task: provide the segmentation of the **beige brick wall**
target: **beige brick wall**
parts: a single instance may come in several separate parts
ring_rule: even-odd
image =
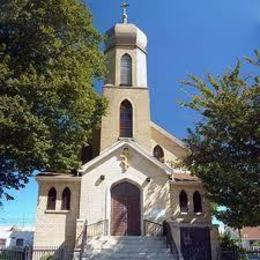
[[[126,88],[116,87],[104,87],[104,94],[109,100],[109,106],[107,111],[107,115],[102,119],[101,136],[101,151],[109,147],[114,143],[118,141],[119,137],[119,131],[120,105],[122,101],[126,99],[130,101],[132,105],[133,109],[133,139],[147,150],[150,151],[151,142],[150,131],[150,112],[149,97],[149,93],[147,88],[138,88],[130,87]]]
[[[186,153],[187,151],[182,147],[175,143],[169,138],[158,131],[155,128],[151,127],[151,152],[153,152],[154,147],[158,144],[163,148],[165,156],[165,161],[171,161],[176,162],[178,158],[182,158]]]
[[[181,183],[171,184],[170,190],[171,202],[171,207],[173,212],[172,219],[172,220],[176,220],[179,224],[180,223],[201,224],[211,224],[211,215],[209,210],[209,206],[207,201],[205,198],[203,189],[201,183],[197,183],[193,182],[195,183],[184,184],[186,183]],[[181,213],[180,211],[179,200],[179,195],[182,190],[183,190],[187,193],[188,199],[188,205],[189,209],[187,213]],[[202,213],[194,213],[193,195],[196,190],[200,193],[202,200]]]
[[[58,247],[62,245],[66,242],[70,247],[74,247],[76,227],[76,220],[78,216],[79,211],[80,193],[80,182],[71,180],[62,180],[56,177],[45,177],[44,179],[38,178],[39,186],[39,192],[36,219],[34,242],[34,247]],[[61,211],[61,197],[63,191],[66,187],[70,188],[71,192],[71,209],[68,211]],[[57,192],[56,211],[50,211],[46,210],[47,206],[47,195],[50,188],[54,187]]]
[[[116,87],[120,86],[121,82],[121,73],[120,69],[121,65],[121,59],[124,54],[128,54],[132,60],[132,86],[137,87],[147,87],[147,55],[145,52],[134,46],[117,46],[111,49],[107,53],[106,51],[106,56],[108,72],[106,79],[106,84],[111,84]]]

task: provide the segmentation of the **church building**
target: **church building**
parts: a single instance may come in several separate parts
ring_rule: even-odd
[[[137,26],[127,22],[126,6],[124,6],[123,20],[107,31],[107,39],[105,45],[108,72],[103,89],[103,94],[109,101],[107,113],[102,119],[101,129],[88,143],[84,150],[82,158],[84,163],[77,174],[53,173],[48,172],[39,174],[36,178],[39,186],[34,246],[43,248],[67,246],[76,252],[83,259],[194,259],[202,260],[217,259],[217,228],[212,224],[211,215],[201,182],[197,177],[192,176],[186,171],[174,167],[174,162],[186,155],[187,150],[184,143],[151,120],[150,111],[149,86],[147,80],[147,37]]]

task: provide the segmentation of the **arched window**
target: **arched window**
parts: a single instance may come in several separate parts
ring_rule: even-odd
[[[124,54],[121,59],[120,72],[121,70],[121,80],[120,85],[129,86],[133,85],[132,84],[132,59],[129,54]]]
[[[188,212],[188,198],[186,192],[182,190],[179,195],[179,199],[180,211],[183,212]]]
[[[89,144],[85,144],[87,145],[83,145],[81,153],[81,160],[83,164],[84,164],[90,161],[93,157],[93,149],[91,145]]]
[[[127,100],[125,100],[121,103],[120,108],[120,137],[132,137],[133,135],[133,112],[131,103]]]
[[[202,202],[200,193],[197,191],[195,191],[193,195],[193,199],[194,211],[195,213],[199,213],[202,212]]]
[[[70,210],[71,193],[71,192],[69,188],[65,188],[62,194],[62,204],[61,209],[64,210]]]
[[[162,148],[160,147],[162,146],[156,145],[153,151],[153,156],[159,160],[160,162],[164,163],[164,152]]]
[[[55,210],[56,206],[56,199],[57,193],[55,188],[51,188],[48,193],[47,209],[50,210]]]

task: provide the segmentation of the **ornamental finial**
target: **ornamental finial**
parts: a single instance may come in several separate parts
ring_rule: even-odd
[[[127,9],[130,5],[126,2],[123,2],[121,6],[123,10],[122,22],[125,24],[127,24],[128,20]]]

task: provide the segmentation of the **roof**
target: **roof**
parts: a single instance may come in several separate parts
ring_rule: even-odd
[[[11,234],[15,232],[34,232],[35,229],[34,226],[0,226],[0,239],[7,239],[10,235]]]
[[[76,175],[75,174],[67,173],[50,172],[49,172],[42,172],[37,175],[37,176],[52,177],[76,177]]]
[[[241,235],[243,239],[250,240],[260,240],[260,226],[256,227],[246,227],[241,230]]]
[[[77,181],[77,182],[81,180],[81,178],[76,174],[78,173],[73,174],[69,173],[64,173],[46,172],[42,172],[35,176],[37,181],[44,180],[49,181],[56,180],[69,181],[69,182],[73,181],[73,182]]]
[[[163,163],[162,163],[151,155],[135,142],[130,140],[125,139],[119,141],[103,151],[99,156],[93,159],[89,162],[82,166],[79,172],[83,174],[91,167],[95,165],[100,161],[111,154],[119,149],[121,149],[124,147],[129,147],[131,148],[144,157],[152,163],[164,171],[167,175],[171,175],[172,173],[172,168],[171,168],[167,165]]]
[[[173,142],[175,143],[182,148],[187,149],[187,148],[184,142],[179,139],[173,135],[168,132],[164,129],[155,123],[151,121],[150,123],[151,127],[158,131],[159,132],[163,135],[165,136]]]
[[[109,30],[107,32],[106,49],[108,49],[116,45],[131,46],[136,46],[141,49],[141,50],[146,51],[147,43],[147,38],[144,32],[141,31],[137,26],[133,24],[129,24],[119,23],[114,26]]]
[[[172,177],[176,182],[181,181],[195,181],[195,182],[199,181],[199,178],[196,176],[194,176],[188,173],[174,173]]]

